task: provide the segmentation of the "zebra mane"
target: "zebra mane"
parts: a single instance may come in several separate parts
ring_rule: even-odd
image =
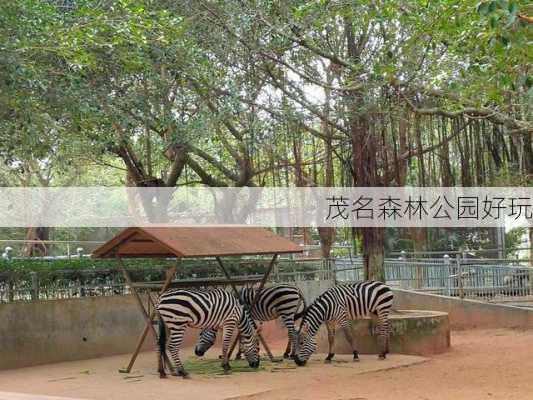
[[[241,304],[243,312],[242,311],[241,319],[244,323],[247,320],[251,325],[256,332],[258,328],[256,324],[252,317],[247,305],[242,303],[239,298],[239,301]]]

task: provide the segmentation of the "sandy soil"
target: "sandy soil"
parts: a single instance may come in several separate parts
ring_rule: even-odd
[[[48,395],[87,399],[124,399],[132,400],[161,399],[182,399],[271,400],[275,399],[390,400],[408,399],[417,400],[478,400],[482,399],[523,400],[533,399],[533,380],[530,375],[533,368],[533,331],[501,330],[453,332],[451,352],[433,357],[429,360],[417,357],[393,355],[387,361],[379,361],[373,356],[363,356],[361,363],[342,362],[325,366],[317,356],[310,366],[283,371],[279,373],[267,372],[234,374],[230,376],[214,377],[196,376],[189,380],[174,377],[160,381],[154,371],[154,354],[146,353],[141,355],[132,374],[128,376],[117,373],[117,367],[125,364],[129,356],[122,356],[58,364],[0,372],[0,399],[9,399],[7,392]],[[285,343],[280,342],[274,346],[278,353]],[[348,361],[348,356],[341,356],[338,361]]]

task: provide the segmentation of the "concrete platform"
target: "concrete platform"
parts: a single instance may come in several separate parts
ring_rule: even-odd
[[[428,355],[444,353],[450,349],[450,330],[448,314],[444,312],[420,310],[396,310],[390,316],[391,329],[390,346],[391,353],[396,354]],[[377,354],[378,350],[376,333],[377,321],[370,319],[351,321],[351,331],[356,343],[358,351],[363,354]],[[335,345],[335,354],[351,354],[352,350],[345,338],[343,332],[337,331]],[[327,330],[322,326],[318,336],[318,351],[328,353],[328,347]]]
[[[296,382],[314,380],[328,372],[332,375],[347,373],[355,375],[409,366],[426,362],[428,358],[393,354],[387,360],[381,361],[375,356],[362,356],[361,362],[353,363],[350,356],[340,355],[336,357],[336,361],[330,364],[323,364],[324,354],[316,354],[305,367],[296,367],[292,361],[286,361],[266,370],[257,372],[235,373],[225,376],[217,375],[211,376],[193,375],[191,379],[172,377],[163,380],[159,379],[155,369],[155,356],[153,352],[141,353],[132,374],[120,374],[117,369],[127,363],[128,355],[102,358],[82,361],[67,362],[0,372],[0,391],[0,400],[68,400],[66,398],[103,400],[124,399],[132,400],[161,399],[229,399],[241,396],[253,396],[286,386],[291,387]],[[193,357],[192,350],[188,349],[183,358]],[[44,395],[53,397],[35,397]]]

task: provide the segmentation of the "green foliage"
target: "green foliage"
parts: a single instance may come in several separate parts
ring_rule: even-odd
[[[517,227],[519,228],[514,228],[506,232],[505,237],[505,246],[506,256],[513,255],[517,250],[523,246],[522,240],[523,236],[527,233],[527,228],[523,227]]]
[[[28,258],[19,259],[15,258],[10,260],[0,259],[0,271],[59,273],[65,273],[109,271],[119,272],[116,259],[98,259],[73,257],[69,259],[50,259]],[[217,262],[213,259],[205,260],[183,259],[179,261],[176,275],[178,279],[221,277],[222,273]],[[256,275],[264,273],[270,261],[269,259],[242,259],[225,259],[224,264],[229,273],[233,276],[246,275]],[[148,259],[122,259],[123,264],[133,275],[137,273],[142,275],[153,271],[157,274],[176,264],[176,260]],[[286,260],[282,260],[278,265],[281,273],[313,271],[321,264],[309,262],[299,263]]]
[[[82,258],[60,259],[41,259],[37,258],[17,259],[10,260],[0,259],[0,271],[22,271],[44,272],[61,271],[106,270],[117,270],[118,266],[116,260]],[[133,259],[135,260],[125,260],[124,263],[127,268],[160,268],[169,267],[172,263],[159,260]]]
[[[457,185],[466,177],[464,159],[475,158],[479,165],[469,165],[469,174],[476,175],[476,184],[529,185],[531,178],[527,137],[531,132],[531,25],[519,17],[531,14],[531,6],[525,0],[443,1],[376,1],[338,2],[325,1],[245,2],[229,0],[218,2],[127,0],[114,1],[78,0],[63,8],[54,1],[13,0],[0,2],[0,183],[4,185],[123,185],[126,173],[140,172],[136,184],[159,183],[169,176],[178,149],[186,149],[187,160],[176,184],[181,185],[293,185],[299,183],[322,185],[326,180],[325,156],[331,156],[335,185],[354,184],[353,122],[361,118],[368,122],[368,139],[375,139],[376,168],[368,168],[387,184],[399,184],[396,169],[406,162],[406,184],[420,184],[441,185],[445,171]],[[451,234],[447,240],[439,233],[432,246],[444,248],[449,244],[480,246],[486,241],[482,234]],[[409,249],[414,242],[389,231],[388,248]],[[488,116],[469,113],[453,119],[446,115],[466,108],[489,110]],[[399,124],[407,120],[406,149],[399,149]],[[469,122],[473,129],[458,132],[458,125]],[[467,144],[469,149],[480,149],[478,155],[463,154]],[[415,120],[413,106],[427,111]],[[493,122],[493,114],[501,115],[505,122]],[[68,235],[57,229],[57,237]],[[422,151],[421,158],[410,154]]]

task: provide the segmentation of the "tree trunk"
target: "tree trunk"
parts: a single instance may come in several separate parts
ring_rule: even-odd
[[[384,259],[384,228],[362,228],[363,246],[363,255],[364,263],[365,279],[385,282]]]
[[[368,122],[365,116],[357,116],[350,122],[350,127],[352,135],[352,145],[353,153],[352,157],[353,169],[355,173],[354,180],[354,186],[359,187],[373,187],[382,186],[382,182],[377,173],[377,159],[378,155],[376,145],[376,139],[368,128]],[[384,228],[379,228],[368,227],[359,229],[362,238],[365,279],[375,279],[384,281],[385,277],[384,270]]]
[[[325,144],[325,175],[324,186],[329,187],[334,186],[334,176],[333,151],[331,133],[331,129],[329,125],[326,121],[322,121],[322,131],[325,137],[324,146]],[[332,246],[335,240],[335,228],[331,227],[319,227],[318,232],[320,241],[322,258],[326,259],[330,258]],[[329,118],[330,104],[330,96],[331,92],[330,89],[325,89],[325,96],[324,115]],[[331,84],[332,80],[332,75],[328,71],[328,84]]]
[[[530,267],[533,267],[533,227],[530,227],[529,230],[529,259]]]
[[[47,244],[43,242],[49,240],[50,228],[48,227],[28,227],[26,233],[25,240],[31,241],[33,242],[26,243],[23,251],[23,255],[29,257],[40,257],[48,255],[48,249]]]
[[[169,221],[168,208],[170,202],[172,198],[172,189],[176,184],[183,171],[187,161],[188,157],[187,149],[182,146],[172,146],[167,149],[164,155],[170,162],[170,166],[168,170],[163,172],[161,178],[154,177],[148,173],[139,158],[128,145],[123,145],[116,148],[116,153],[123,161],[128,171],[126,180],[128,186],[134,186],[142,189],[138,196],[145,212],[148,221],[154,223],[165,223]],[[130,208],[135,215],[139,210],[136,204],[137,200],[136,196],[130,194],[128,199],[130,203]]]
[[[320,240],[321,250],[321,254],[322,258],[326,259],[330,258],[331,253],[331,249],[335,239],[335,232],[334,228],[330,227],[319,227],[317,228]]]
[[[374,132],[369,129],[371,124],[369,120],[371,116],[368,111],[360,112],[367,109],[363,93],[353,92],[346,96],[346,106],[349,113],[349,127],[351,136],[352,154],[352,159],[354,186],[359,187],[373,187],[384,186],[379,174],[378,161],[383,149],[379,145],[379,139]],[[384,228],[361,228],[360,233],[362,237],[365,278],[372,279],[384,280]],[[360,52],[363,50],[355,36],[352,21],[346,17],[345,28],[348,57],[355,65],[360,63]],[[357,80],[357,76],[349,76],[354,73],[349,71],[348,80]]]
[[[296,134],[293,138],[293,154],[295,162],[295,178],[297,187],[303,187],[307,186],[304,178],[302,152],[302,143],[300,138]],[[302,227],[303,239],[304,246],[311,243],[311,235],[309,227]],[[303,196],[300,200],[302,206],[298,208],[301,210],[300,219],[302,222],[305,217],[305,210],[303,206],[305,199]]]

